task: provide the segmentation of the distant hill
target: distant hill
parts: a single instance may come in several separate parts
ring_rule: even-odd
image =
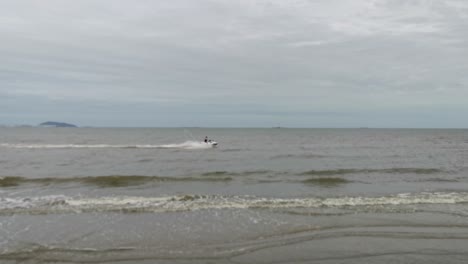
[[[39,124],[39,126],[48,127],[77,127],[76,125],[60,122],[48,121],[46,122],[42,122],[44,123]]]

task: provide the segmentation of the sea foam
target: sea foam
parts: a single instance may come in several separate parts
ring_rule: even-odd
[[[187,195],[156,197],[138,197],[124,196],[89,198],[82,197],[50,196],[18,198],[0,198],[0,214],[51,214],[93,212],[173,212],[216,209],[230,210],[235,209],[280,209],[303,208],[333,208],[366,207],[373,208],[385,206],[400,206],[422,204],[453,204],[468,203],[468,193],[439,193],[432,193],[400,194],[390,196],[372,197],[343,197],[321,198],[316,197],[300,198],[275,198],[244,196],[195,195]]]

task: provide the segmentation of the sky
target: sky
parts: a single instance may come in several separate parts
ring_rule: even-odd
[[[364,127],[468,128],[468,0],[172,0],[79,0],[0,0],[0,125],[37,124],[46,121],[62,121],[84,126],[156,127]]]

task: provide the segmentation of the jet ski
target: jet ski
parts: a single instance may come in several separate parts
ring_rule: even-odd
[[[210,140],[207,142],[203,142],[203,143],[211,145],[213,147],[215,147],[219,144],[215,141]]]

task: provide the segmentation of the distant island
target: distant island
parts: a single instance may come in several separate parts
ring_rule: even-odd
[[[75,125],[62,122],[46,121],[48,122],[44,122],[40,124],[39,125],[39,126],[44,127],[78,127]]]

